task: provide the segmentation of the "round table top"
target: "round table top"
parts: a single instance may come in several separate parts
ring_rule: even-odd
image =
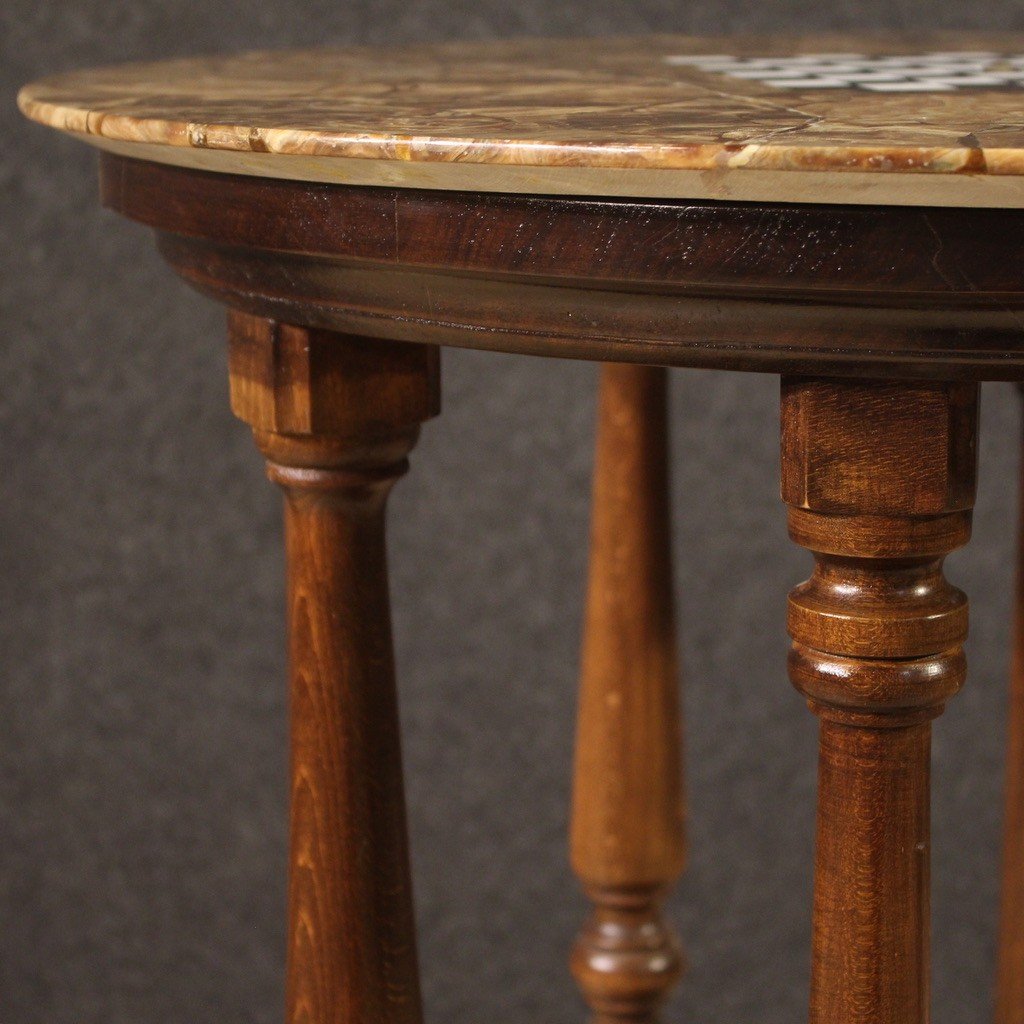
[[[405,47],[263,52],[139,64],[69,73],[25,86],[18,100],[27,116],[121,154],[209,170],[311,181],[516,193],[978,207],[1024,207],[1024,35],[935,34],[927,36],[705,37],[662,36],[628,39],[528,40]]]

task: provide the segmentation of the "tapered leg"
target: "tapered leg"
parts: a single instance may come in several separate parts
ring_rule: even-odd
[[[977,388],[974,384],[845,382],[787,378],[782,388],[783,498],[789,506],[790,537],[815,554],[814,575],[792,593],[789,606],[790,676],[821,720],[810,1024],[926,1024],[929,1018],[929,793],[930,723],[963,682],[965,666],[961,647],[967,632],[967,600],[942,577],[943,556],[968,540],[975,479]]]
[[[403,472],[421,422],[437,409],[437,351],[295,327],[234,313],[230,317],[232,407],[250,425],[268,462],[269,475],[285,493],[291,695],[292,767],[287,1024],[422,1024],[420,1005],[385,558],[384,509],[388,489]]]
[[[667,465],[665,370],[658,368],[607,364],[602,370],[593,497],[591,557],[584,641],[572,819],[572,864],[595,908],[573,951],[572,969],[598,1024],[655,1021],[657,1009],[681,971],[682,957],[676,938],[659,913],[666,890],[682,871],[685,857],[680,722],[673,610]]]
[[[1009,698],[1008,733],[1006,764],[1002,879],[996,995],[996,1024],[1024,1024],[1024,461],[1022,461],[1018,500],[1017,554]]]

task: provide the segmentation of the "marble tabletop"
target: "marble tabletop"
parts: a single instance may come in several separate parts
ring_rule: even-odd
[[[121,154],[208,170],[312,181],[544,194],[1024,208],[1024,35],[935,34],[927,35],[696,38],[682,36],[463,43],[395,48],[257,52],[85,70],[43,79],[22,89],[18,101],[26,116]]]

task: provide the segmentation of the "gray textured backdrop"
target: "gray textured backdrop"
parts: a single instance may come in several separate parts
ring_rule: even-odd
[[[1019,0],[913,3],[802,0],[560,3],[549,0],[359,0],[327,2],[4,0],[0,13],[2,235],[0,377],[0,1011],[4,1024],[139,1024],[143,1022],[279,1022],[281,1015],[285,847],[285,738],[278,502],[246,433],[227,413],[222,312],[181,285],[158,261],[146,232],[98,209],[92,152],[18,119],[14,87],[39,74],[96,63],[257,46],[550,34],[937,26],[1024,28]],[[426,428],[410,475],[393,496],[391,553],[422,957],[429,1019],[447,1024],[581,1020],[563,955],[583,909],[566,866],[564,842],[585,541],[595,369],[587,365],[455,352],[446,355],[445,415]],[[783,597],[808,564],[787,542],[777,496],[776,379],[679,371],[673,375],[677,573],[685,666],[692,851],[690,868],[670,908],[690,951],[690,970],[670,1020],[791,1022],[805,1015],[815,728],[784,676]],[[975,543],[951,560],[951,576],[972,594],[971,682],[936,728],[935,999],[937,1024],[987,1020],[992,968],[1009,587],[1018,427],[1012,388],[985,388],[982,474]]]

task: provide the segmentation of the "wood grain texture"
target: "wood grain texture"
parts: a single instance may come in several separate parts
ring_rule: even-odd
[[[1024,213],[1012,210],[961,210],[676,201],[629,201],[464,193],[306,183],[195,171],[104,154],[100,161],[100,197],[107,207],[157,230],[231,246],[360,262],[515,276],[567,284],[576,279],[697,291],[723,298],[739,294],[769,298],[826,295],[854,304],[984,307],[988,293],[1024,294],[1024,271],[1014,264],[1021,258]]]
[[[1002,880],[997,955],[995,1024],[1024,1024],[1024,459],[1022,457],[1018,501],[1016,572],[1012,627],[1012,648],[1010,668],[1002,859]],[[1024,397],[1024,387],[1018,386],[1019,393]]]
[[[206,294],[256,315],[383,338],[577,358],[752,370],[875,376],[1001,379],[1020,375],[1024,364],[1019,323],[1024,310],[1024,216],[1013,211],[926,210],[576,200],[317,185],[212,174],[105,156],[101,169],[106,205],[159,230],[161,251],[182,277]]]
[[[28,89],[21,100],[30,116],[123,148],[100,162],[104,203],[156,230],[161,253],[189,284],[230,306],[232,408],[250,425],[286,500],[293,779],[289,897],[288,1024],[421,1024],[386,573],[384,505],[425,420],[437,411],[438,344],[637,364],[608,366],[604,376],[574,795],[572,862],[595,909],[574,950],[572,967],[599,1024],[652,1023],[683,959],[660,905],[686,860],[669,547],[663,365],[783,372],[783,488],[792,539],[815,554],[815,572],[789,598],[790,677],[821,721],[810,1024],[926,1024],[928,1018],[930,721],[964,682],[967,599],[943,577],[943,557],[969,539],[976,463],[977,380],[1019,379],[1024,369],[1024,212],[976,208],[978,180],[1010,182],[1009,208],[1023,205],[1024,149],[1017,88],[953,97],[804,96],[758,81],[724,89],[720,74],[664,57],[706,53],[706,43],[680,39],[640,44],[660,71],[639,70],[637,42],[579,42],[574,48],[528,42],[481,47],[457,66],[454,51],[431,47],[383,69],[378,53],[273,58],[263,55],[69,76]],[[610,174],[619,190],[632,173],[692,173],[717,190],[726,176],[768,175],[786,203],[558,198],[544,192],[530,167]],[[1020,833],[1012,778],[1000,1014],[1018,1008]],[[861,192],[864,178],[949,180],[946,209],[879,206],[880,192]],[[495,194],[414,190],[401,166],[487,166]],[[376,188],[302,180],[304,159],[383,167]],[[845,180],[849,205],[796,204],[824,179]],[[739,52],[795,54],[804,43],[758,40],[736,43]],[[193,151],[215,172],[169,165]],[[875,53],[899,53],[905,40],[874,40]],[[271,159],[291,181],[263,177]],[[1024,47],[1024,41],[1001,37],[985,45]]]
[[[230,320],[232,404],[236,414],[249,423],[268,462],[269,476],[285,490],[292,735],[287,1024],[418,1024],[422,1022],[409,866],[385,554],[384,509],[387,493],[405,468],[421,422],[437,409],[436,352],[421,346],[366,346],[366,340],[301,329],[232,312]]]
[[[942,576],[943,556],[969,539],[976,464],[977,386],[968,384],[870,382],[784,378],[782,387],[783,453],[782,494],[790,508],[792,537],[815,554],[814,575],[791,593],[788,628],[793,640],[789,661],[790,678],[821,720],[810,1024],[926,1024],[929,1018],[929,948],[930,850],[929,817],[930,723],[964,681],[963,645],[967,632],[967,599]]]
[[[992,206],[1024,201],[1018,179],[1024,175],[1024,144],[1017,77],[1024,35],[916,34],[909,36],[750,37],[524,40],[370,49],[265,52],[149,63],[66,73],[25,87],[18,98],[23,112],[38,121],[102,144],[140,145],[147,159],[189,161],[215,169],[273,176],[275,161],[290,173],[328,175],[334,158],[339,182],[357,161],[366,183],[446,187],[446,169],[486,168],[491,191],[544,193],[556,176],[500,175],[501,168],[561,170],[559,190],[596,194],[604,171],[604,194],[614,194],[625,171],[636,189],[658,189],[667,197],[725,195],[733,178],[748,200],[807,201],[803,177],[827,172],[834,201],[855,201],[868,188],[874,203],[915,200],[905,187],[886,192],[888,181],[921,187],[925,204],[970,205],[981,181],[1009,176],[1017,187],[989,195]],[[915,54],[952,50],[977,53],[976,80],[960,90],[937,83],[935,89],[909,93],[876,81],[870,87],[782,87],[770,77],[704,64],[694,59],[710,53],[760,58],[856,53],[869,60],[896,55],[912,65]],[[751,193],[744,176],[755,176],[766,194]]]
[[[612,364],[602,368],[594,481],[590,564],[575,765],[571,846],[573,867],[595,908],[573,949],[572,970],[593,1012],[595,1024],[650,1023],[683,967],[679,943],[659,910],[664,894],[683,869],[685,858],[680,709],[672,587],[665,370]]]

